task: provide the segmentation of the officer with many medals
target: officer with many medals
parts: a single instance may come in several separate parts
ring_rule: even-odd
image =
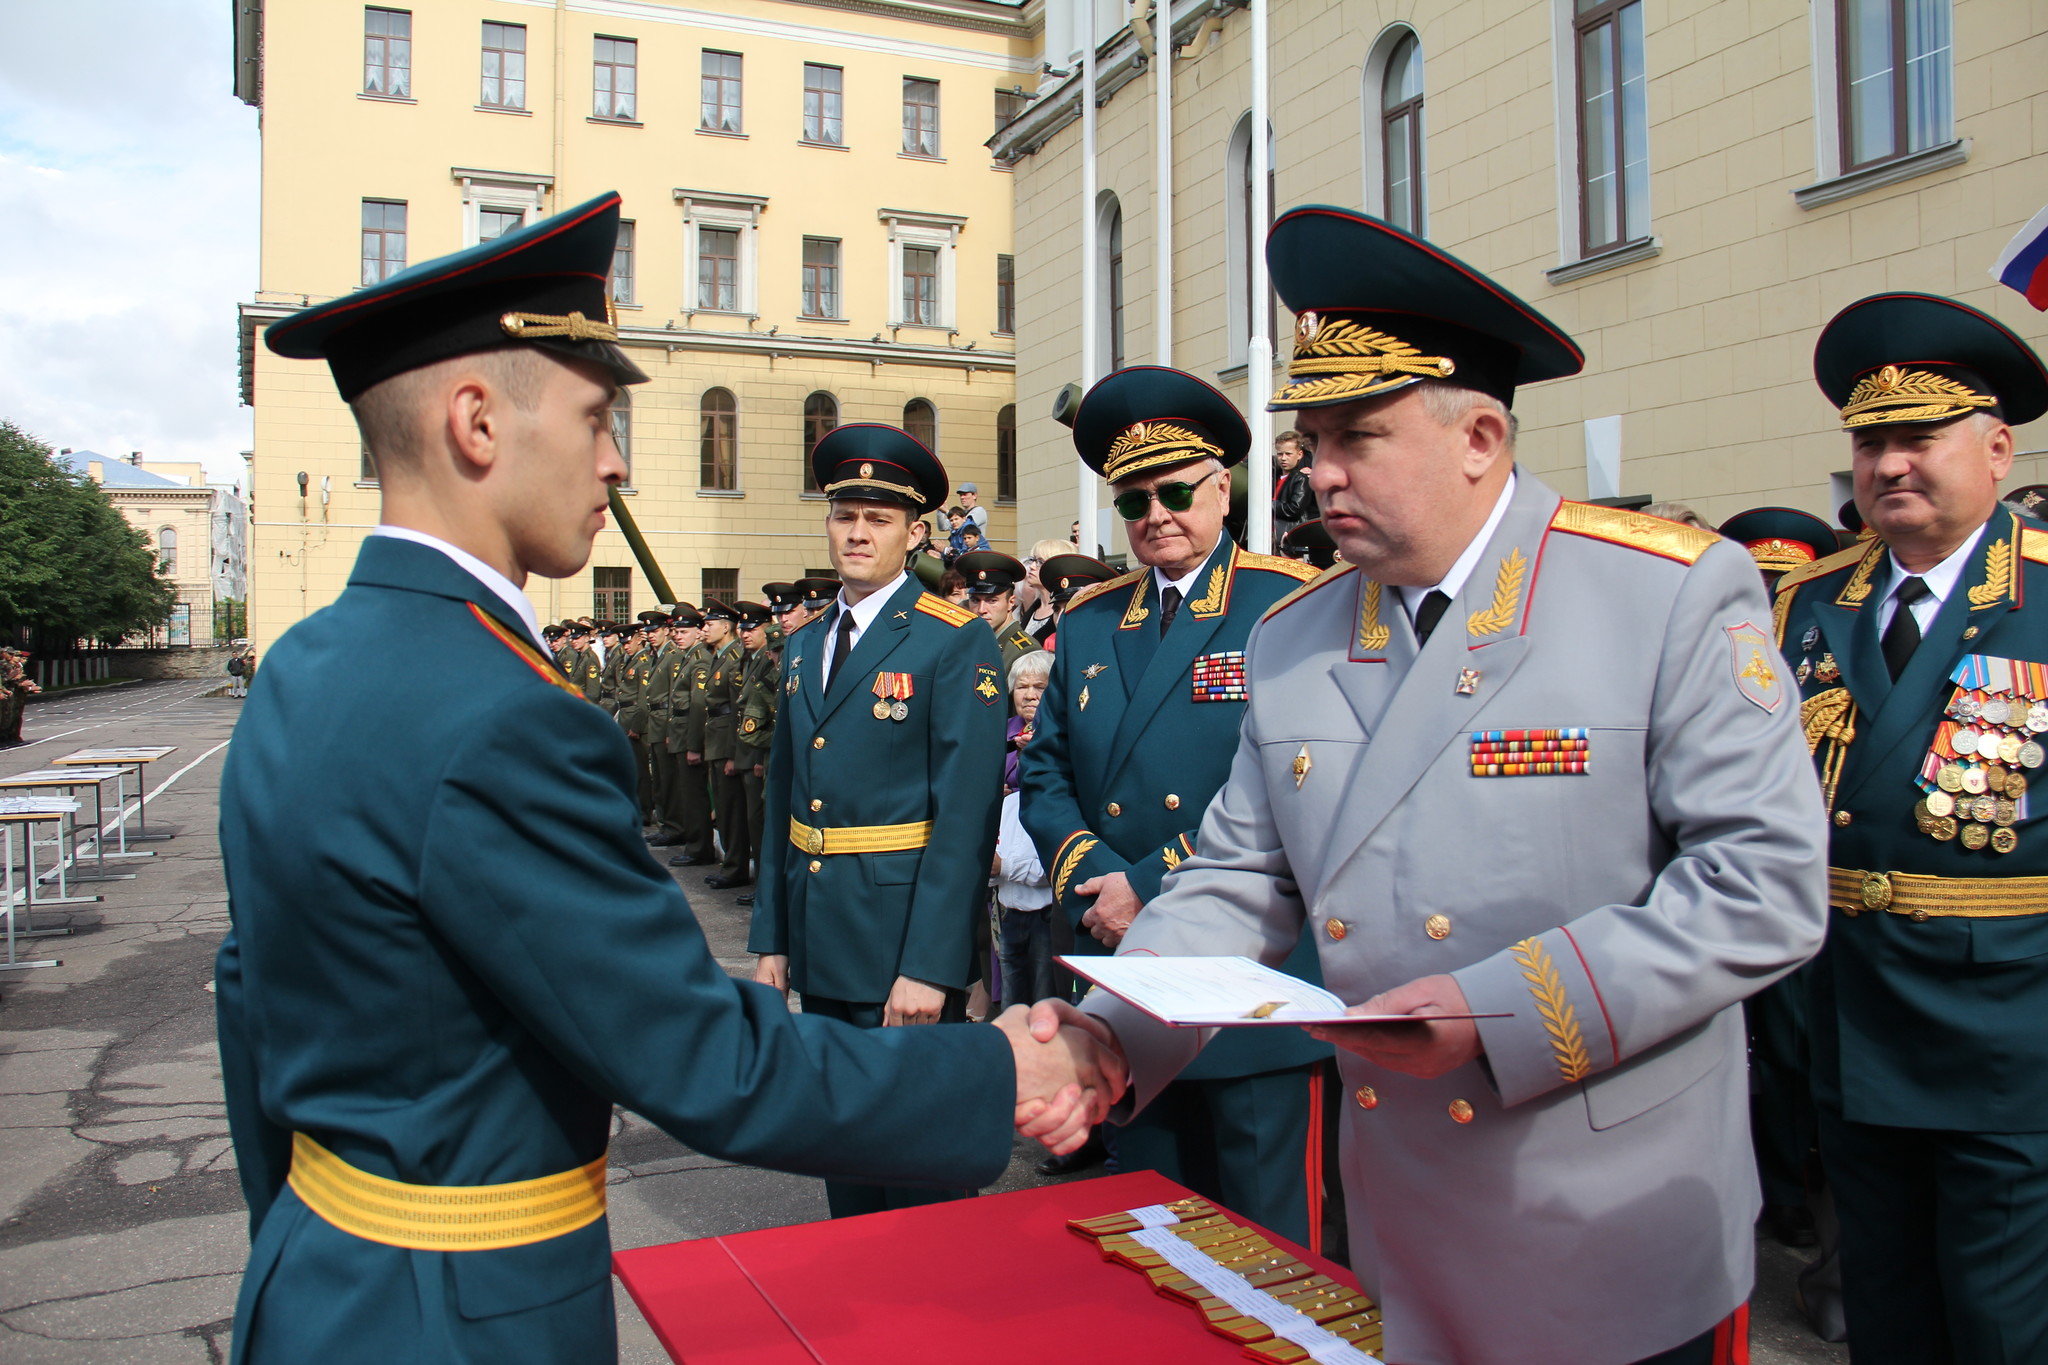
[[[768,822],[748,948],[759,956],[755,980],[803,996],[803,1008],[872,1029],[962,1019],[997,832],[1005,714],[995,641],[975,614],[928,593],[904,567],[913,519],[940,503],[948,486],[943,466],[919,441],[894,427],[848,423],[821,438],[811,455],[817,483],[831,501],[825,525],[833,564],[843,580],[821,617],[786,639],[782,702],[768,765],[764,818]],[[964,1190],[908,1190],[827,1181],[828,1204],[837,1217],[961,1196]]]
[[[1801,716],[1831,817],[1829,938],[1811,973],[1810,1018],[1822,1157],[1841,1221],[1842,1284],[1850,1347],[1858,1362],[2037,1362],[2048,1358],[2048,1298],[2040,1268],[2048,1252],[2048,843],[2033,828],[2032,804],[2048,753],[2048,534],[1999,501],[1997,486],[2013,465],[2013,428],[2048,412],[2048,371],[2027,343],[1987,314],[1940,296],[1890,292],[1849,305],[1826,326],[1815,349],[1815,376],[1849,438],[1856,503],[1874,538],[1784,575],[1777,595],[1778,636],[1803,698]]]

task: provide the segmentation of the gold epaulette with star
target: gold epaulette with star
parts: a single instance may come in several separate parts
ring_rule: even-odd
[[[1065,610],[1070,612],[1081,604],[1120,588],[1127,587],[1141,579],[1149,570],[1141,567],[1114,578],[1090,586],[1076,592],[1069,600]]]
[[[1344,563],[1319,572],[1315,577],[1302,584],[1277,601],[1262,614],[1261,621],[1269,619],[1284,609],[1331,582],[1355,570],[1356,565]]]
[[[1303,583],[1311,581],[1320,575],[1321,570],[1309,563],[1284,557],[1248,552],[1240,552],[1237,557],[1237,566],[1241,569],[1258,569],[1282,574]]]
[[[1788,571],[1778,580],[1775,591],[1780,595],[1801,584],[1851,566],[1860,560],[1868,549],[1867,543],[1859,543]],[[2043,536],[2044,541],[2048,541],[2048,536]]]
[[[969,622],[981,619],[977,613],[929,593],[920,594],[915,604],[917,610],[942,621],[955,628],[961,627]]]
[[[1723,538],[1716,533],[1624,509],[1566,500],[1561,503],[1550,524],[1552,529],[1620,545],[1690,565]]]

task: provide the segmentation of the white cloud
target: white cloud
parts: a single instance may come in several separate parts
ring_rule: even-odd
[[[214,478],[235,481],[245,472],[238,453],[251,445],[250,413],[237,400],[235,303],[250,296],[257,280],[259,159],[256,112],[233,97],[231,7],[220,0],[68,0],[62,5],[11,5],[0,50],[0,308],[0,415],[53,444],[117,454],[140,449],[148,460],[201,460]]]

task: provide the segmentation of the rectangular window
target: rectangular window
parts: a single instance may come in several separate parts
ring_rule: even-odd
[[[1647,108],[1641,0],[1577,0],[1576,33],[1578,77],[1582,255],[1590,256],[1649,236],[1649,175],[1647,145]]]
[[[1000,253],[997,257],[996,284],[996,333],[1013,334],[1016,330],[1016,300],[1014,276],[1014,256]]]
[[[1952,0],[1839,0],[1840,96],[1844,170],[1853,170],[1939,145],[1952,137]]]
[[[938,320],[938,252],[936,248],[910,247],[903,248],[903,322],[915,325],[936,325]]]
[[[595,567],[593,571],[593,613],[599,621],[622,622],[631,620],[631,571],[627,568]]]
[[[939,156],[939,85],[936,81],[905,78],[903,85],[903,153],[934,157]]]
[[[360,448],[359,463],[359,482],[366,483],[374,483],[379,482],[373,456],[367,444],[363,444]]]
[[[703,568],[700,577],[700,592],[701,602],[707,605],[713,602],[734,606],[738,601],[738,570],[734,568]]]
[[[703,49],[701,75],[701,106],[700,129],[731,133],[741,133],[742,59],[740,54]]]
[[[807,141],[837,146],[844,145],[843,122],[843,71],[839,67],[806,63],[804,69],[803,138]]]
[[[479,241],[490,241],[522,226],[525,220],[522,210],[483,206],[478,209]]]
[[[633,486],[632,463],[632,421],[630,389],[621,386],[617,390],[608,414],[611,433],[626,469],[622,486],[629,489]]]
[[[362,266],[361,281],[363,285],[375,284],[403,269],[406,263],[406,238],[407,206],[405,202],[364,199],[361,204]]]
[[[368,94],[410,98],[411,42],[411,12],[377,8],[365,8],[365,68],[363,91]]]
[[[839,240],[805,237],[802,246],[802,287],[804,316],[814,318],[840,318],[840,244]]]
[[[630,121],[637,118],[637,40],[599,36],[595,40],[593,78],[593,117]]]
[[[635,261],[635,223],[629,220],[622,220],[619,224],[609,281],[610,295],[614,303],[631,306],[634,302]]]
[[[698,233],[698,309],[715,311],[738,311],[738,272],[739,232],[735,229],[699,228]]]
[[[994,92],[995,112],[995,131],[999,133],[1025,111],[1032,102],[1021,87],[1010,89],[998,89]]]
[[[737,427],[736,400],[730,391],[721,387],[706,390],[700,399],[700,489],[714,491],[735,491],[737,487]]]
[[[482,74],[480,104],[494,108],[525,109],[526,26],[485,21],[482,26]]]

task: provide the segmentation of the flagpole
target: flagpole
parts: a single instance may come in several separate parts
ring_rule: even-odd
[[[1153,39],[1156,149],[1155,176],[1156,253],[1155,280],[1155,351],[1157,365],[1173,366],[1173,178],[1172,155],[1173,117],[1173,65],[1174,56],[1172,0],[1157,0]]]
[[[1097,125],[1097,0],[1083,0],[1084,11],[1081,98],[1082,134],[1081,201],[1081,381],[1084,392],[1098,380],[1100,311],[1098,268],[1097,178],[1096,157]],[[1077,479],[1076,515],[1080,525],[1080,551],[1100,556],[1107,548],[1097,542],[1095,473],[1076,456],[1074,465]]]
[[[1269,187],[1271,171],[1268,35],[1268,0],[1250,0],[1251,32],[1250,220],[1248,225],[1250,334],[1247,352],[1247,415],[1251,433],[1246,504],[1250,549],[1256,553],[1273,553],[1272,494],[1273,481],[1272,416],[1266,409],[1272,395],[1273,340],[1270,334],[1269,278],[1265,246],[1265,227],[1272,219]]]

